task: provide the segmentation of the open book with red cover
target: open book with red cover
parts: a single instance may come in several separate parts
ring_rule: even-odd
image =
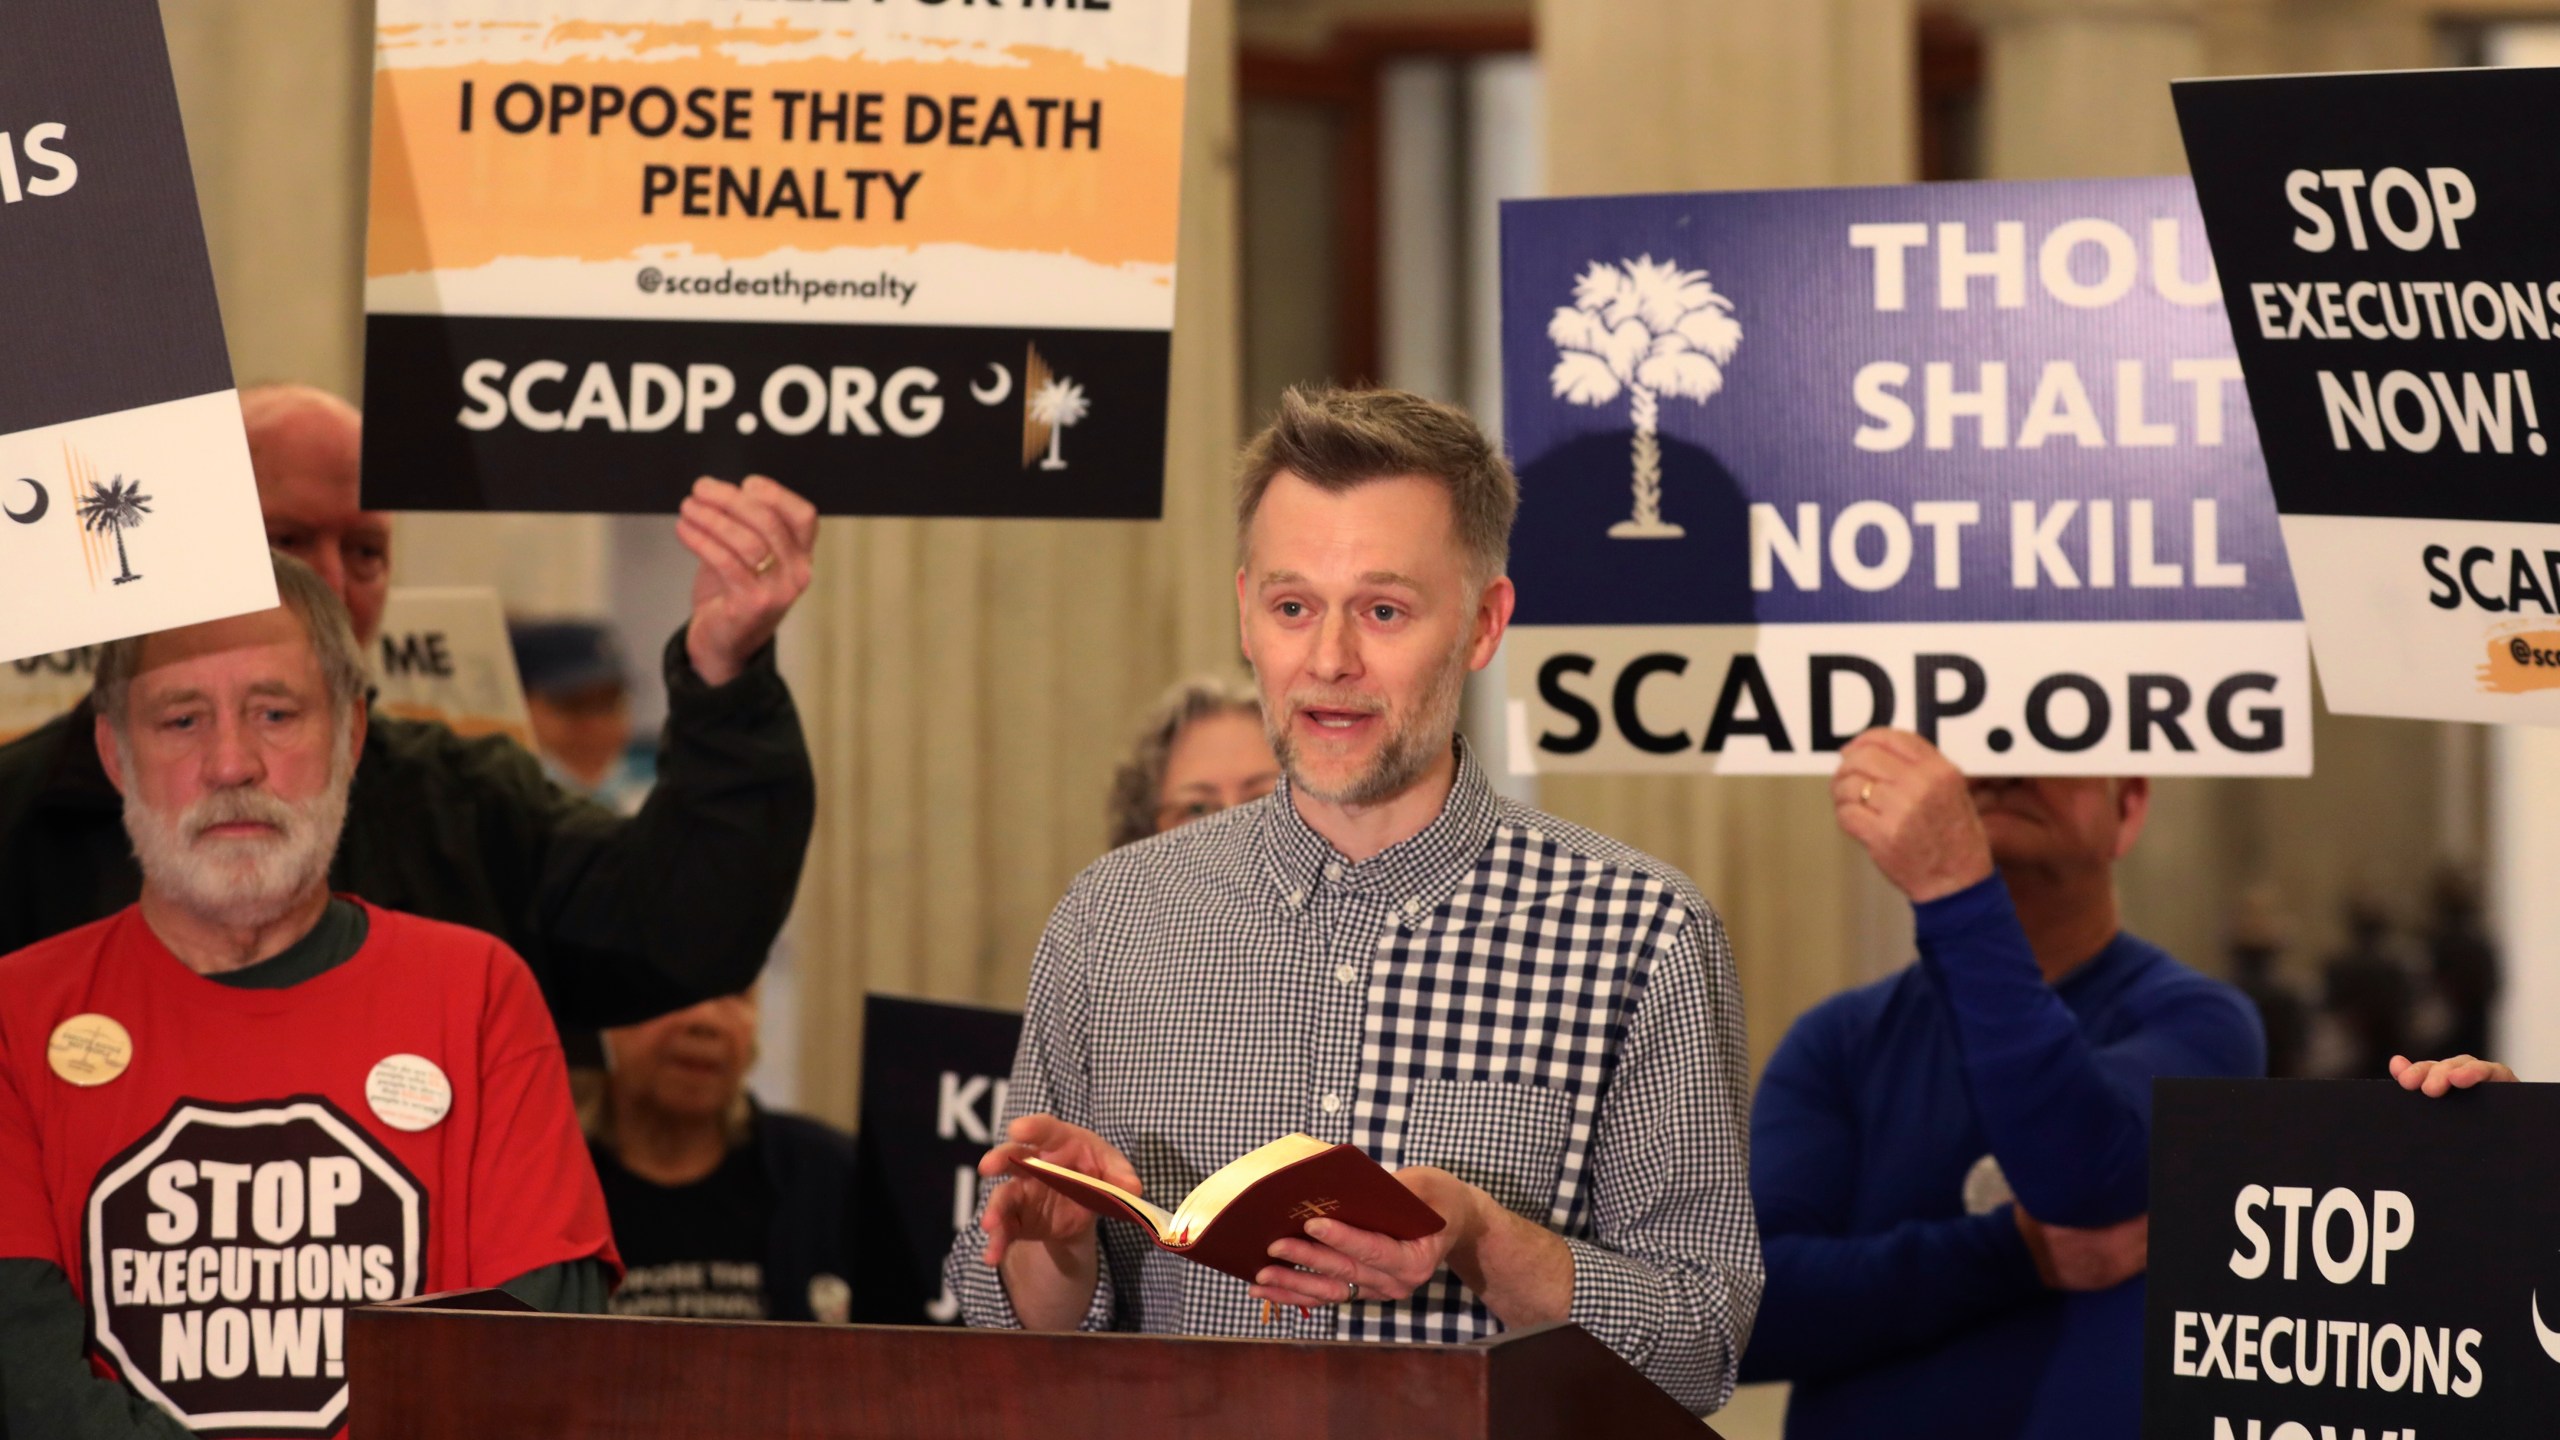
[[[1250,1283],[1259,1270],[1274,1264],[1268,1246],[1282,1237],[1303,1237],[1307,1221],[1322,1217],[1401,1240],[1419,1239],[1445,1228],[1445,1220],[1357,1147],[1291,1134],[1238,1158],[1207,1177],[1170,1213],[1111,1183],[1033,1157],[1019,1161],[1029,1175],[1101,1215],[1124,1219],[1143,1228],[1159,1247]]]

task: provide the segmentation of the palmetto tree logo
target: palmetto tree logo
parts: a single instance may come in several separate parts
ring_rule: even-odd
[[[1029,398],[1032,419],[1047,430],[1048,438],[1047,452],[1039,466],[1045,470],[1061,470],[1068,467],[1060,452],[1062,433],[1081,422],[1090,413],[1091,403],[1082,385],[1064,376],[1053,376],[1040,385]]]
[[[1614,265],[1596,261],[1575,281],[1574,304],[1557,308],[1547,330],[1561,355],[1550,376],[1554,395],[1577,405],[1605,407],[1628,393],[1632,424],[1633,504],[1631,517],[1610,527],[1613,538],[1678,538],[1684,528],[1662,520],[1659,400],[1667,395],[1703,404],[1722,388],[1724,370],[1743,337],[1730,300],[1708,282],[1707,274],[1646,256]]]
[[[1034,344],[1027,349],[1024,377],[1022,465],[1028,470],[1036,458],[1042,470],[1058,471],[1069,467],[1061,452],[1062,432],[1077,425],[1091,414],[1092,403],[1083,385],[1054,372]]]
[[[140,525],[151,510],[151,497],[141,492],[139,479],[128,483],[119,474],[104,486],[92,488],[78,504],[77,514],[84,527],[93,533],[112,534],[115,540],[120,570],[113,582],[120,585],[143,578],[131,571],[124,539],[125,532]]]

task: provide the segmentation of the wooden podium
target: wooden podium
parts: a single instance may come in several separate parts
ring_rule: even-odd
[[[570,1316],[528,1313],[500,1292],[478,1292],[351,1311],[347,1349],[352,1440],[1024,1440],[1143,1440],[1194,1434],[1205,1440],[1354,1440],[1539,1440],[1609,1436],[1616,1440],[1715,1440],[1715,1433],[1578,1326],[1555,1325],[1458,1346],[1182,1338]]]

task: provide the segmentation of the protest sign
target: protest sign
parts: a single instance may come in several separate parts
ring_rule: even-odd
[[[94,679],[96,647],[84,647],[73,650],[25,656],[0,665],[0,745],[12,741],[73,709],[89,694]]]
[[[751,0],[381,0],[378,29],[372,216],[368,261],[366,503],[381,508],[655,512],[672,509],[698,474],[770,473],[833,513],[1149,517],[1160,513],[1187,41],[1188,0],[1094,0],[1011,8],[889,0],[853,5]]]
[[[1511,201],[1503,211],[1505,422],[1524,495],[1511,563],[1520,598],[1508,654],[1511,769],[1518,771],[1828,773],[1847,739],[1873,724],[1916,729],[1974,773],[2304,774],[2310,767],[2309,691],[2301,627],[2204,238],[2183,181],[2126,180]]]
[[[2155,1084],[2142,1433],[2151,1440],[2405,1440],[2420,1435],[2482,1440],[2548,1435],[2560,1404],[2560,1168],[2549,1142],[2560,1130],[2560,1086],[2499,1085],[2431,1101],[2385,1081],[2182,1081]]]
[[[375,654],[378,710],[398,718],[435,721],[466,737],[503,733],[530,751],[535,748],[524,692],[516,669],[502,607],[495,591],[466,587],[395,588],[389,592]]]
[[[2560,71],[2494,69],[2179,83],[2176,99],[2327,700],[2339,712],[2499,722],[2560,723],[2560,470],[2545,426],[2560,426],[2560,368],[2546,354],[2560,328],[2560,271],[2548,244],[2560,216],[2560,160],[2523,138],[2541,133],[2560,100]]]
[[[5,332],[0,332],[0,660],[10,660],[274,606],[274,586],[157,7],[148,0],[27,0],[11,6],[0,51],[0,274],[9,278]]]
[[[887,1324],[958,1323],[959,1305],[942,1280],[942,1264],[955,1235],[974,1221],[982,1182],[975,1165],[1000,1136],[1007,1086],[1022,1021],[1018,1012],[873,994],[867,997],[856,1180],[857,1321]]]
[[[440,722],[464,737],[503,733],[531,750],[533,742],[523,689],[516,672],[502,608],[495,592],[484,588],[396,588],[389,591],[373,656],[378,711],[402,718]],[[0,667],[0,744],[16,738],[71,710],[90,692],[96,664],[95,647],[23,657]]]

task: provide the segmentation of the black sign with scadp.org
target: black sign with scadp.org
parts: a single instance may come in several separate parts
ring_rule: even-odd
[[[2146,1440],[2546,1440],[2560,1414],[2560,1085],[2496,1085],[2431,1101],[2386,1081],[2158,1081],[2154,1093],[2149,1274],[2144,1348]]]
[[[364,497],[369,508],[650,513],[673,510],[699,475],[765,474],[798,491],[826,514],[1153,519],[1161,513],[1170,340],[1164,332],[726,322],[375,315],[368,320]]]

